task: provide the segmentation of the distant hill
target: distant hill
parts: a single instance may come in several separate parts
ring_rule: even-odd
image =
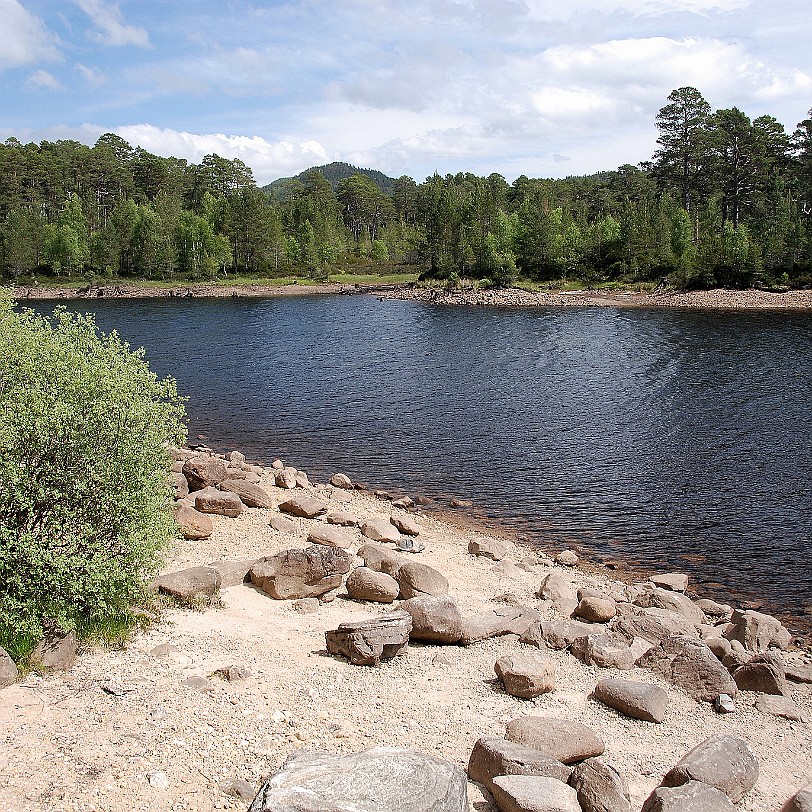
[[[343,162],[334,162],[327,165],[312,167],[291,178],[281,178],[262,188],[274,200],[284,200],[286,196],[285,186],[291,181],[297,180],[301,181],[308,172],[318,169],[331,184],[334,192],[341,181],[357,173],[363,174],[371,179],[384,194],[391,196],[394,190],[396,179],[385,175],[380,171],[357,167]]]

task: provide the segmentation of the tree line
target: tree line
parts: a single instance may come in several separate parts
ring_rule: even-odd
[[[234,274],[271,277],[295,274],[323,278],[337,270],[407,266],[424,276],[455,281],[463,276],[481,280],[481,284],[507,285],[519,278],[541,281],[572,279],[587,284],[668,280],[677,286],[812,286],[812,110],[791,135],[772,115],[752,119],[736,108],[713,111],[697,88],[674,89],[657,116],[658,148],[650,161],[592,175],[553,179],[518,178],[510,185],[501,175],[435,174],[420,183],[405,175],[382,187],[361,171],[332,184],[320,170],[310,170],[271,194],[256,185],[251,169],[241,161],[208,155],[198,164],[154,155],[112,134],[103,135],[92,148],[71,140],[24,145],[12,137],[0,145],[0,273],[16,281],[29,274],[67,277],[205,280]]]

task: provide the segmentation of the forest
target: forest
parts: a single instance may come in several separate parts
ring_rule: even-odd
[[[260,189],[243,161],[208,154],[199,164],[153,155],[113,134],[102,135],[93,147],[69,140],[23,144],[11,137],[0,145],[0,274],[21,283],[34,278],[102,280],[114,278],[176,281],[239,277],[308,277],[322,280],[339,271],[384,273],[396,269],[452,284],[468,278],[483,286],[505,286],[520,280],[560,284],[567,280],[584,285],[664,283],[677,287],[761,287],[775,289],[812,286],[812,110],[791,134],[771,115],[752,119],[736,107],[713,112],[699,90],[685,86],[673,91],[657,115],[658,149],[649,161],[591,175],[552,179],[520,177],[510,184],[501,175],[435,174],[419,183],[406,175],[395,180],[367,170],[330,174],[326,167]]]

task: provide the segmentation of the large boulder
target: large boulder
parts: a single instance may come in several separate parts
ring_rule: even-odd
[[[275,471],[274,478],[275,485],[280,488],[287,490],[294,490],[297,486],[298,483],[297,478],[298,471],[294,468],[288,467],[284,467],[281,469]]]
[[[603,679],[598,681],[594,693],[595,698],[606,705],[629,717],[660,724],[664,718],[669,699],[667,691],[658,686],[628,680],[614,679]]]
[[[227,479],[219,483],[218,489],[236,494],[247,507],[254,508],[269,508],[273,506],[273,501],[269,493],[259,485],[251,483],[243,478],[239,479]]]
[[[493,780],[492,794],[500,812],[581,812],[576,790],[555,779],[542,776],[512,775],[496,776]]]
[[[227,478],[227,467],[225,462],[218,458],[205,455],[191,457],[186,460],[182,468],[182,473],[187,480],[190,491],[197,491],[207,487],[215,486]]]
[[[698,781],[691,781],[683,785],[675,788],[660,787],[654,790],[645,802],[642,808],[642,812],[736,812],[736,808],[730,800],[724,793],[713,787]]]
[[[219,573],[221,582],[220,587],[221,589],[239,585],[250,580],[249,572],[256,559],[242,559],[240,560],[221,560],[209,563],[208,567],[215,569]]]
[[[518,743],[498,737],[482,737],[474,745],[468,764],[468,775],[470,779],[484,785],[491,792],[494,777],[501,775],[530,775],[543,776],[566,782],[572,772],[572,768],[546,754]]]
[[[549,716],[526,715],[513,719],[507,724],[505,738],[543,752],[565,764],[569,764],[602,755],[605,748],[604,742],[592,728],[578,722]]]
[[[496,675],[502,682],[507,693],[518,698],[529,699],[554,690],[556,670],[554,662],[548,658],[532,652],[518,652],[500,657],[496,662],[494,668]]]
[[[690,751],[666,774],[661,783],[665,787],[677,787],[692,781],[698,781],[724,792],[732,802],[737,803],[755,784],[759,775],[758,763],[754,754],[745,740],[734,735],[722,735],[712,737],[699,744]]]
[[[275,599],[285,600],[320,596],[340,587],[345,573],[349,572],[352,561],[352,554],[338,548],[321,545],[312,545],[304,549],[290,549],[255,564],[250,571],[251,580],[254,585]]]
[[[407,515],[392,515],[390,518],[390,523],[403,535],[415,537],[419,535],[421,530],[420,525],[411,517]]]
[[[459,609],[453,599],[446,595],[437,596],[423,595],[406,600],[401,604],[401,608],[407,611],[412,619],[411,639],[444,644],[455,644],[459,642],[462,636],[462,619]]]
[[[721,694],[727,694],[732,697],[737,693],[737,686],[730,674],[705,643],[699,640],[681,636],[672,636],[665,639],[647,652],[637,661],[637,665],[649,669],[683,689],[696,700],[712,702]]]
[[[577,792],[577,796],[582,812],[631,812],[629,785],[624,777],[611,765],[599,758],[591,758],[576,766],[568,782]]]
[[[765,651],[770,647],[787,648],[791,642],[792,636],[779,620],[772,616],[751,610],[737,610],[733,611],[730,622],[724,633],[725,638],[739,641],[747,651],[760,653]]]
[[[317,498],[306,494],[302,494],[293,496],[279,505],[279,510],[283,513],[303,518],[312,519],[327,512],[327,505]]]
[[[392,809],[401,812],[468,812],[466,775],[459,766],[443,759],[399,748],[380,747],[345,756],[301,751],[288,758],[279,771],[265,782],[249,808],[249,812],[385,812]]]
[[[388,516],[377,516],[369,519],[362,523],[361,528],[361,534],[366,537],[374,541],[397,544],[401,537],[399,530],[392,524]]]
[[[349,597],[355,600],[372,601],[382,603],[392,603],[399,595],[399,585],[396,579],[382,572],[376,571],[368,567],[358,567],[351,572],[346,581],[346,587]]]
[[[207,487],[194,493],[194,505],[196,510],[203,513],[220,515],[235,518],[243,512],[244,506],[239,496],[235,493],[220,490],[213,487]]]
[[[190,506],[179,503],[173,509],[174,519],[183,537],[188,540],[200,540],[209,538],[213,532],[213,523],[210,516],[197,510]]]
[[[16,665],[4,648],[0,647],[0,689],[15,683],[19,676],[19,672]]]
[[[732,673],[737,686],[741,690],[751,691],[774,695],[789,696],[789,688],[787,683],[783,661],[780,654],[770,651],[752,657],[747,663],[739,667]]]
[[[655,644],[672,635],[681,635],[689,637],[698,637],[697,628],[683,616],[670,611],[656,608],[645,608],[616,618],[610,623],[611,628],[633,637],[639,637]]]
[[[397,573],[397,579],[400,585],[400,597],[405,600],[422,595],[440,596],[447,593],[449,586],[447,579],[437,570],[421,562],[409,561],[400,566]]]
[[[510,605],[497,608],[488,612],[464,618],[463,623],[463,634],[460,641],[462,645],[470,645],[478,641],[508,634],[524,635],[531,625],[538,621],[538,612],[533,609],[519,605]]]
[[[154,588],[159,592],[181,601],[187,602],[203,598],[210,598],[222,587],[222,577],[216,568],[199,566],[161,575],[157,577],[153,583]]]
[[[411,618],[406,611],[394,611],[382,616],[362,621],[342,623],[337,629],[325,632],[326,645],[329,653],[348,658],[353,664],[373,666],[379,665],[381,661],[391,659],[408,646],[411,627]]]
[[[547,574],[543,579],[535,595],[542,599],[551,601],[555,607],[566,614],[570,614],[578,602],[576,596],[575,590],[569,580],[560,573],[555,571]]]

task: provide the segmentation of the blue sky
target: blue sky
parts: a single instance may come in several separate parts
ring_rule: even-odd
[[[244,160],[260,184],[336,159],[422,180],[434,171],[540,177],[582,174],[649,159],[656,145],[654,117],[672,89],[689,84],[699,88],[714,109],[737,106],[752,117],[771,113],[791,131],[812,106],[812,0],[363,0],[278,0],[269,3],[240,0],[0,0],[0,138],[14,136],[25,142],[69,138],[92,144],[103,132],[113,132],[155,153],[198,161],[209,152]]]

